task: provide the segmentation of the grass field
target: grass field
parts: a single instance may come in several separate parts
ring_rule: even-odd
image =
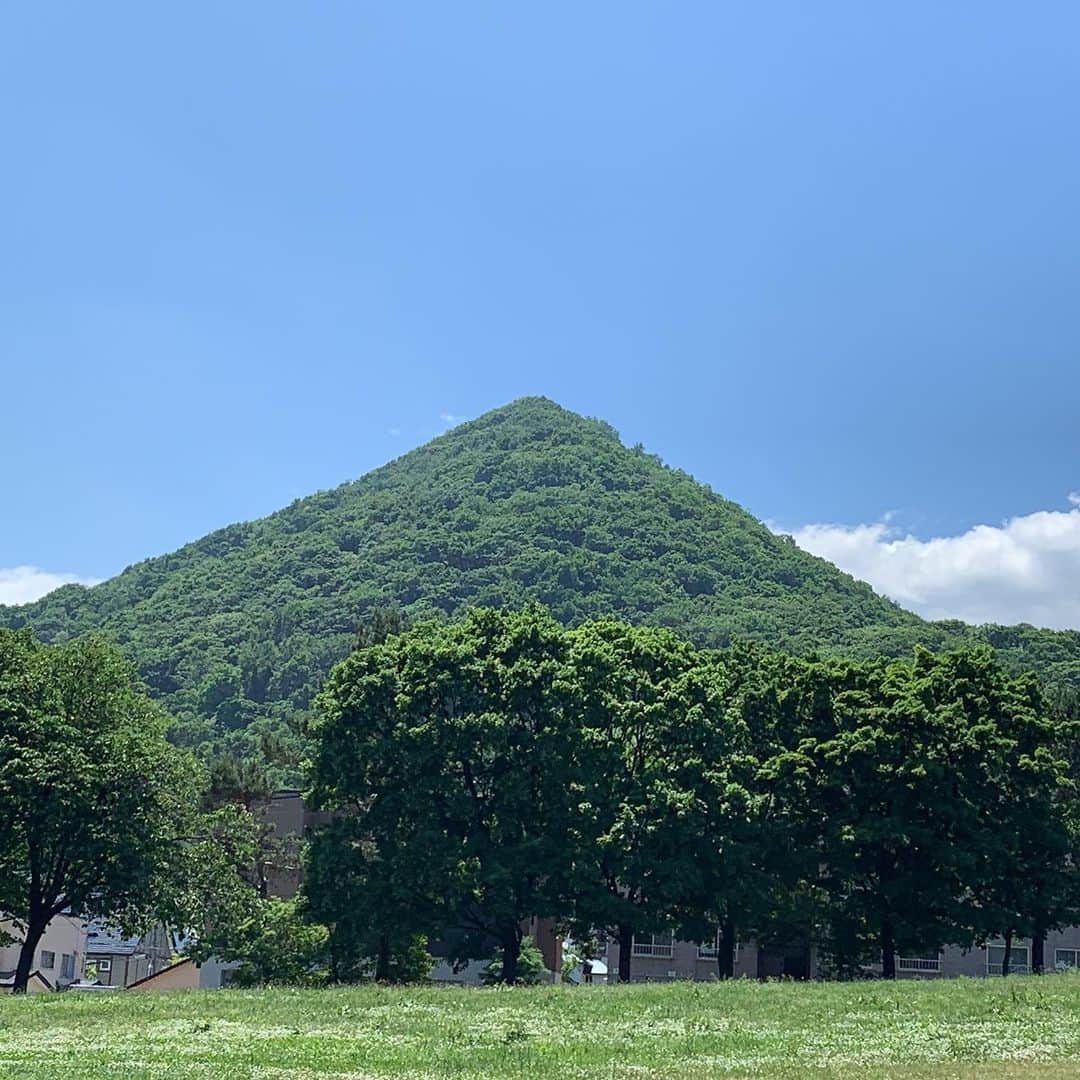
[[[1080,975],[887,983],[811,984],[749,982],[496,990],[447,988],[291,990],[0,997],[0,1075],[24,1078],[67,1077],[267,1078],[352,1077],[655,1077],[759,1076],[1080,1077]]]

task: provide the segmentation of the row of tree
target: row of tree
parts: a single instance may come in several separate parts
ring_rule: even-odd
[[[334,819],[316,835],[307,853],[305,891],[309,916],[327,926],[333,975],[347,979],[374,959],[377,974],[388,978],[423,933],[440,935],[462,956],[484,955],[497,942],[504,982],[517,981],[524,926],[531,917],[552,917],[582,940],[598,935],[618,938],[621,979],[630,979],[633,936],[669,930],[692,941],[719,938],[719,975],[730,975],[735,940],[814,941],[838,976],[877,962],[891,978],[896,955],[1004,938],[1007,966],[1013,938],[1031,935],[1035,970],[1040,970],[1045,933],[1078,918],[1077,803],[1071,758],[1077,720],[1047,704],[1035,678],[1006,676],[987,649],[868,662],[790,658],[743,646],[720,652],[697,649],[668,631],[599,619],[567,630],[541,608],[471,611],[457,622],[416,625],[366,641],[328,679],[312,731],[311,798]]]
[[[326,962],[332,979],[422,977],[429,961],[421,938],[439,934],[462,957],[502,952],[494,971],[503,982],[520,980],[523,927],[531,916],[554,918],[583,942],[601,934],[620,940],[620,977],[629,979],[633,936],[668,930],[698,941],[720,936],[719,974],[729,975],[734,941],[752,936],[762,944],[815,941],[841,976],[877,958],[890,976],[895,954],[1004,937],[1007,957],[1014,936],[1032,936],[1037,970],[1046,931],[1080,918],[1076,869],[1075,698],[1046,702],[1034,679],[1006,677],[986,650],[865,663],[793,659],[749,648],[698,650],[666,631],[601,620],[567,631],[539,607],[515,611],[474,610],[459,622],[407,626],[386,614],[362,633],[355,653],[331,675],[311,731],[310,794],[333,818],[309,846],[302,909],[266,898],[266,869],[298,854],[279,850],[252,812],[269,796],[269,780],[250,761],[221,757],[207,769],[165,739],[168,722],[115,649],[94,638],[45,647],[25,632],[0,631],[0,909],[15,919],[24,939],[15,984],[23,988],[48,919],[67,909],[133,928],[159,920],[188,933],[190,952],[243,960],[253,980],[297,981]]]

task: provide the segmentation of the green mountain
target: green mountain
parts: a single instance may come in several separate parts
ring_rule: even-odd
[[[136,661],[148,684],[178,719],[182,736],[195,742],[231,730],[261,731],[308,707],[324,673],[349,650],[359,624],[377,607],[396,603],[414,614],[456,612],[469,604],[500,605],[540,599],[567,623],[604,612],[673,627],[701,643],[723,646],[737,635],[791,651],[844,651],[860,655],[906,651],[919,641],[936,647],[976,639],[990,640],[1016,666],[1037,666],[1048,679],[1080,679],[1080,634],[925,622],[768,528],[732,502],[637,447],[625,448],[610,425],[566,411],[545,398],[524,398],[467,423],[357,480],[303,499],[264,519],[228,526],[169,555],[149,559],[92,588],[68,585],[31,606],[0,608],[0,626],[30,625],[48,640],[98,629],[114,640]]]

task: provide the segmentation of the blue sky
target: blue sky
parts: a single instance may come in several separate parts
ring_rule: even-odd
[[[1053,613],[1015,603],[1003,615],[1080,626],[1078,585],[1080,557],[1080,422],[1080,272],[1080,9],[1070,4],[478,4],[59,4],[42,1],[5,10],[0,41],[5,167],[0,173],[0,406],[9,465],[0,476],[0,598],[17,599],[14,567],[93,578],[369,470],[464,418],[532,392],[596,416],[776,524],[927,613],[983,618],[949,593],[959,573],[970,600],[1010,573],[1009,587],[1056,599]],[[931,542],[961,542],[983,524],[1005,553],[953,546],[943,564]],[[945,576],[943,609],[911,584],[929,561]]]

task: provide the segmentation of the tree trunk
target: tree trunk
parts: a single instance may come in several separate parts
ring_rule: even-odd
[[[721,925],[717,938],[718,953],[717,958],[718,978],[722,980],[731,979],[734,975],[735,926],[733,921],[729,916]]]
[[[520,927],[516,925],[505,930],[502,936],[502,969],[501,980],[504,985],[515,985],[519,977],[519,963],[522,937]]]
[[[1010,929],[1004,933],[1004,944],[1001,976],[1008,976],[1009,972],[1011,957],[1013,935],[1013,931]]]
[[[378,982],[389,982],[390,954],[389,940],[387,934],[380,934],[378,941],[375,974],[375,980]]]
[[[891,920],[887,917],[882,920],[880,940],[881,949],[882,977],[886,979],[896,979],[895,937]]]
[[[336,940],[336,934],[331,933],[329,940],[329,967],[331,983],[335,985],[341,983],[341,969],[338,946]]]
[[[620,924],[618,928],[619,954],[618,983],[629,983],[631,979],[631,961],[633,941],[633,928],[628,924]]]
[[[755,970],[756,978],[760,981],[766,980],[766,967],[765,946],[760,940],[756,940],[756,966]]]
[[[1045,970],[1045,939],[1046,933],[1040,924],[1036,924],[1032,937],[1031,946],[1031,973],[1042,975]]]
[[[13,985],[12,992],[18,994],[27,992],[29,978],[33,968],[33,959],[40,941],[45,931],[48,921],[39,915],[32,915],[27,923],[25,937],[19,955]]]

